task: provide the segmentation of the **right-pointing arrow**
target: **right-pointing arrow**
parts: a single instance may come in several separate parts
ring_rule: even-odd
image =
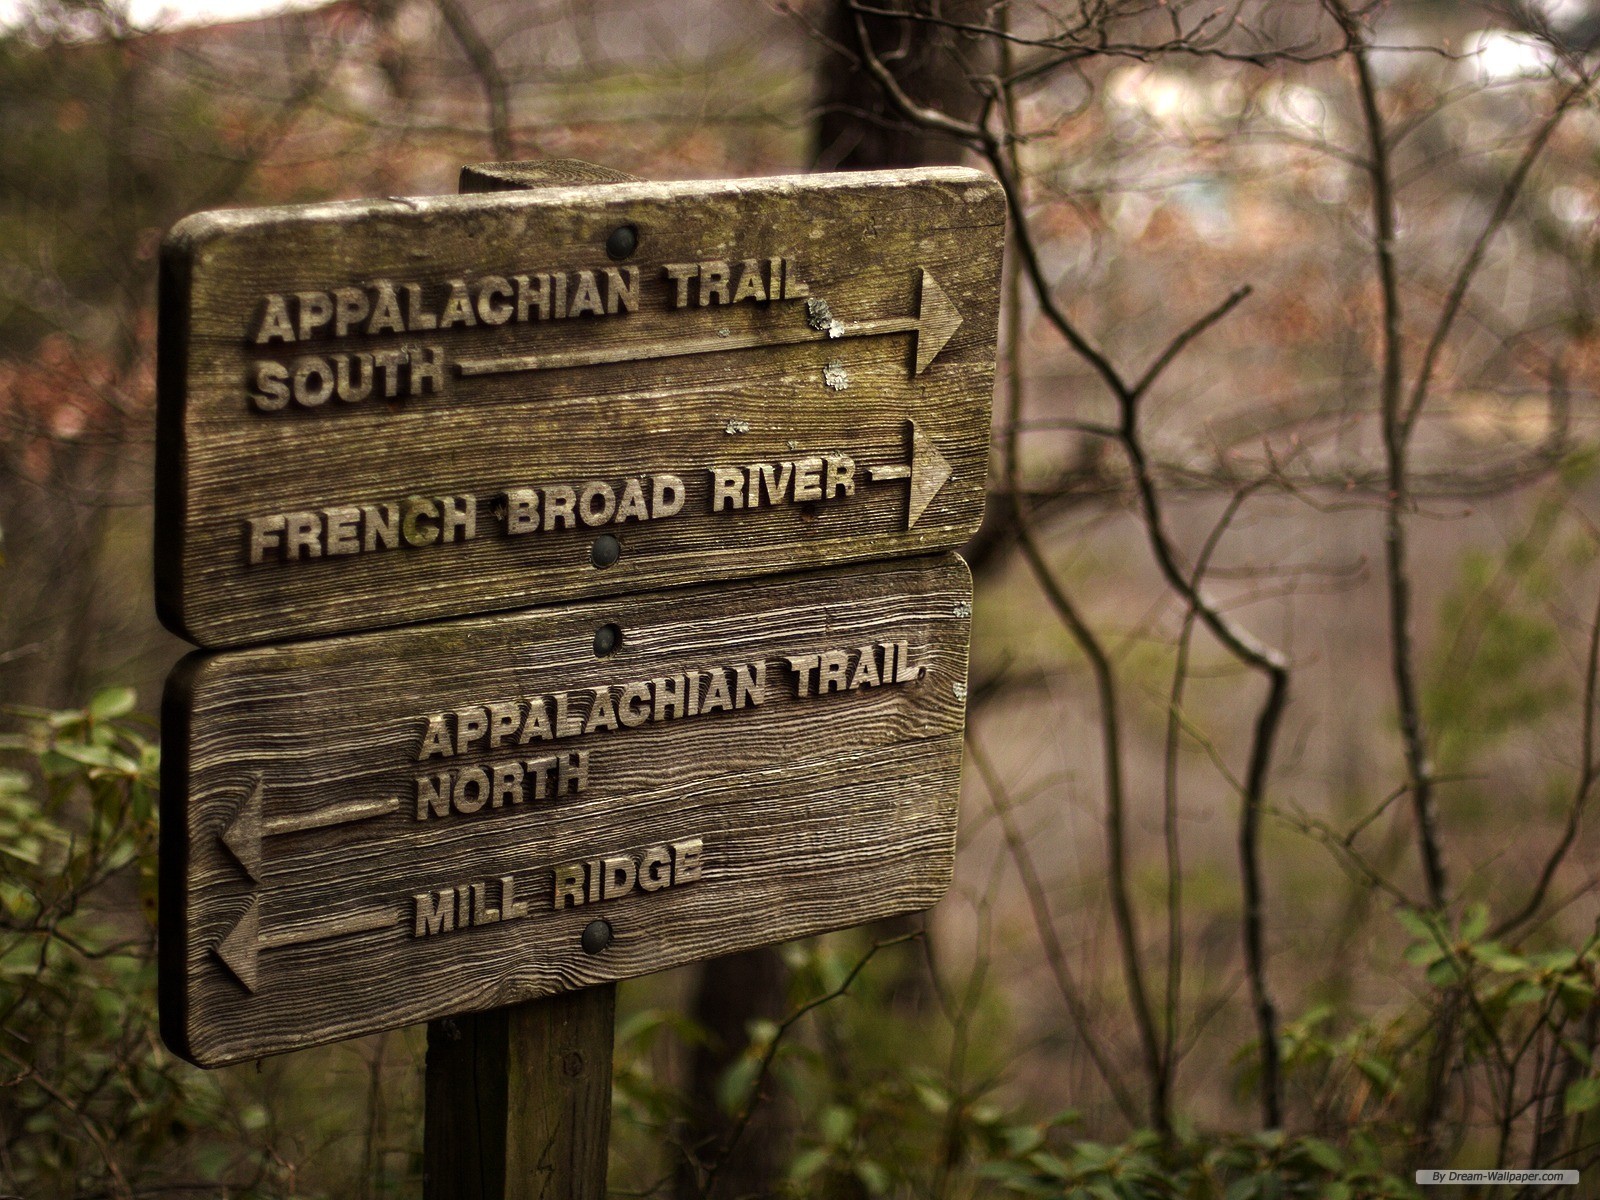
[[[933,276],[925,268],[921,273],[921,291],[919,305],[919,323],[916,338],[915,374],[921,374],[944,347],[962,323],[963,318]]]
[[[954,474],[948,461],[929,438],[914,421],[908,420],[911,445],[911,460],[909,464],[869,467],[870,476],[874,483],[887,480],[910,479],[910,492],[906,529],[911,529],[943,486]]]

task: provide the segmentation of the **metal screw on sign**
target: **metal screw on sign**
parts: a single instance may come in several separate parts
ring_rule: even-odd
[[[607,657],[620,646],[622,639],[622,632],[616,624],[606,624],[598,629],[594,636],[593,648],[596,657]]]
[[[619,261],[631,257],[638,245],[638,230],[634,225],[629,224],[620,226],[609,235],[606,244],[606,252],[611,259]]]
[[[610,946],[614,937],[612,926],[606,920],[594,920],[585,927],[581,939],[582,948],[589,954],[598,954]]]

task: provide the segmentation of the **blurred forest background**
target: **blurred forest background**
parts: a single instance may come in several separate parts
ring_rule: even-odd
[[[156,627],[150,581],[155,256],[165,227],[199,208],[452,191],[463,163],[573,156],[660,181],[963,160],[1000,176],[1013,208],[988,522],[967,553],[977,575],[970,727],[956,884],[928,919],[844,933],[623,985],[618,1036],[611,1188],[630,1196],[1406,1197],[1414,1167],[1551,1165],[1585,1170],[1581,1195],[1600,1195],[1599,849],[1592,824],[1600,641],[1600,115],[1594,92],[1600,3],[1391,0],[347,0],[235,24],[139,28],[119,0],[36,0],[0,33],[0,1196],[378,1197],[420,1194],[420,1029],[203,1074],[163,1051],[154,1024],[155,713],[163,673],[185,647]]]

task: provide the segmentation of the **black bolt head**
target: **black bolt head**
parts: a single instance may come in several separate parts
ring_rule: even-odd
[[[619,559],[621,550],[620,542],[615,536],[608,534],[603,534],[594,541],[591,552],[591,561],[596,568],[604,568],[614,564]]]
[[[584,950],[591,955],[600,953],[613,942],[613,929],[606,920],[594,920],[586,926],[581,936],[581,943]]]
[[[596,657],[605,657],[614,652],[621,643],[622,635],[620,628],[615,624],[606,624],[597,629],[594,638],[593,647]]]
[[[606,243],[606,252],[611,259],[620,261],[632,255],[638,246],[638,231],[635,226],[628,224],[617,227],[608,237]]]

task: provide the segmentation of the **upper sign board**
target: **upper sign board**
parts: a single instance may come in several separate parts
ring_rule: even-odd
[[[202,645],[222,646],[404,624],[425,619],[951,548],[968,538],[982,518],[1005,202],[993,179],[969,169],[923,170],[668,184],[626,183],[197,214],[174,227],[163,249],[157,538],[158,602],[168,627]]]
[[[930,906],[946,891],[953,867],[971,608],[971,574],[949,554],[572,604],[275,646],[189,656],[172,675],[164,705],[161,864],[161,1019],[167,1043],[192,1061],[209,1066],[528,999]]]

